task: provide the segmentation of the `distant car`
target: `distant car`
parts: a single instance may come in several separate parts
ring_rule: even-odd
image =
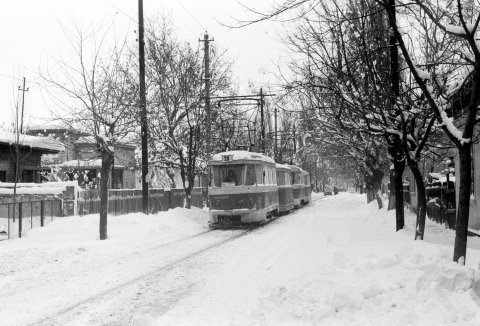
[[[332,189],[327,187],[325,187],[324,190],[324,195],[332,195]]]

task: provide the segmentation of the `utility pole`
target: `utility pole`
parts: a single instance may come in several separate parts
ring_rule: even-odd
[[[206,153],[207,161],[209,161],[211,157],[211,118],[210,95],[210,84],[211,80],[210,71],[209,42],[214,40],[212,39],[210,40],[207,32],[206,32],[203,39],[204,45],[204,51],[205,87],[205,100],[206,122]],[[206,192],[207,202],[206,200],[207,207],[211,207],[208,199],[208,188],[210,181],[210,171],[207,170],[207,179]]]
[[[277,108],[278,107],[274,106],[274,143],[274,158],[277,163],[278,161],[278,157],[277,138]]]
[[[204,75],[205,81],[205,94],[204,98],[205,100],[206,122],[206,149],[207,159],[210,159],[211,145],[211,118],[210,95],[210,67],[209,46],[209,42],[214,41],[213,39],[209,39],[208,33],[204,33],[204,40],[198,40],[204,42],[204,61],[205,77]]]
[[[295,155],[297,150],[296,147],[296,127],[294,123],[293,126],[293,154]]]
[[[266,151],[265,148],[265,131],[264,112],[264,101],[263,97],[264,97],[262,88],[260,88],[260,104],[261,122],[261,139],[262,153],[266,154],[265,153]]]
[[[398,231],[404,228],[403,188],[402,176],[405,166],[405,161],[403,153],[401,140],[399,137],[395,137],[387,143],[390,156],[392,157],[394,169],[390,176],[390,184],[393,190],[390,196],[389,207],[392,200],[395,202],[396,217],[396,230]],[[395,110],[397,100],[400,93],[400,79],[398,57],[398,53],[397,40],[393,32],[389,40],[390,54],[391,92],[392,90],[391,111]],[[388,5],[392,13],[390,27],[396,19],[396,15],[395,0],[389,0]],[[415,239],[419,236],[423,239],[423,234],[418,233],[419,229],[417,224]]]
[[[29,91],[29,88],[25,88],[26,84],[26,79],[27,78],[23,77],[23,87],[20,87],[19,85],[18,90],[21,91],[22,91],[22,102],[21,113],[20,128],[19,133],[22,134],[23,132],[24,113],[24,106],[25,96],[25,92]]]
[[[138,3],[139,29],[139,63],[140,85],[140,107],[141,129],[141,138],[142,160],[142,210],[145,215],[149,213],[148,205],[149,207],[148,181],[147,183],[148,165],[148,131],[146,107],[145,71],[145,60],[144,37],[143,1],[144,0],[139,0]]]

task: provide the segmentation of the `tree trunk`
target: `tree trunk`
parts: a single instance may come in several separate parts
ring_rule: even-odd
[[[192,188],[190,185],[186,188],[185,189],[185,196],[186,194],[185,201],[185,208],[190,209],[191,207],[192,198],[191,197]]]
[[[391,210],[395,209],[396,205],[395,207],[396,200],[395,202],[395,188],[396,190],[395,183],[396,185],[395,171],[391,169],[389,171],[389,180],[390,182],[388,190],[389,192],[388,198],[389,200],[388,205],[388,209],[386,210]]]
[[[426,215],[426,197],[425,186],[421,172],[418,167],[416,161],[409,165],[414,177],[416,185],[417,193],[417,212],[416,225],[415,240],[419,239],[422,240],[424,239],[424,234]]]
[[[404,228],[404,212],[403,189],[403,183],[402,179],[405,166],[405,161],[400,161],[394,160],[395,180],[395,198],[396,220],[396,232]]]
[[[100,225],[99,223],[100,240],[104,240],[108,238],[107,231],[108,204],[108,196],[109,174],[113,161],[114,157],[112,152],[103,150],[101,156],[101,164],[100,195]]]
[[[470,190],[472,178],[471,177],[471,143],[466,143],[459,147],[459,168],[460,174],[459,187],[457,216],[455,228],[456,232],[454,252],[453,260],[461,264],[465,264],[466,258],[467,237],[468,229],[469,212]]]
[[[381,182],[383,178],[383,174],[382,172],[382,177],[378,178],[378,177],[375,178],[373,184],[373,188],[374,194],[378,204],[380,210],[381,209],[382,209],[384,205],[384,202],[381,191]]]

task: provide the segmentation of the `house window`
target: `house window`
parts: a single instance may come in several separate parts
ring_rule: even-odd
[[[38,183],[40,182],[40,175],[39,171],[33,170],[23,170],[22,173],[22,179],[21,177],[22,182],[31,183],[33,182]]]
[[[116,189],[122,189],[123,187],[123,170],[117,169],[116,171],[114,168],[113,173],[114,171],[113,182],[113,188]]]
[[[0,171],[0,182],[6,182],[6,171]]]

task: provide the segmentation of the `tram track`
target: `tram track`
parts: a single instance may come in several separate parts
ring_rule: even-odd
[[[261,229],[280,218],[277,216],[268,220],[268,222],[244,229],[224,230],[210,229],[200,232],[178,239],[147,248],[141,252],[137,251],[128,254],[119,259],[110,260],[109,263],[114,264],[120,260],[126,260],[133,259],[126,263],[122,263],[122,267],[129,268],[127,264],[139,263],[148,263],[150,257],[152,261],[156,258],[159,253],[172,252],[180,252],[180,254],[167,260],[161,259],[162,263],[150,270],[121,281],[112,286],[100,290],[88,296],[73,301],[57,310],[49,312],[47,316],[38,319],[32,323],[27,323],[27,325],[45,326],[62,325],[66,324],[62,320],[68,320],[68,317],[80,314],[82,310],[87,310],[95,307],[97,302],[107,301],[118,293],[128,289],[137,287],[141,284],[159,278],[163,274],[167,275],[177,267],[209,251],[236,240],[246,235]],[[181,248],[196,248],[193,250],[186,250]],[[142,255],[141,259],[136,259],[136,255]],[[314,198],[313,201],[324,198]],[[201,248],[197,248],[201,242]],[[164,250],[170,248],[175,250]]]
[[[217,237],[201,247],[193,251],[188,252],[160,265],[149,271],[136,276],[128,280],[116,285],[95,293],[83,299],[74,302],[46,316],[26,325],[45,326],[64,325],[64,322],[55,322],[63,316],[72,313],[78,309],[81,310],[83,306],[88,306],[109,296],[142,282],[146,282],[172,270],[177,266],[209,251],[236,240],[269,224],[265,223],[255,228],[251,228],[243,230],[234,230],[233,234],[229,234],[223,237],[227,232],[218,230],[209,230],[187,237],[153,247],[147,250],[151,253],[159,249],[174,245],[189,247],[198,243],[199,239],[206,238],[210,235],[221,234],[220,239]]]

